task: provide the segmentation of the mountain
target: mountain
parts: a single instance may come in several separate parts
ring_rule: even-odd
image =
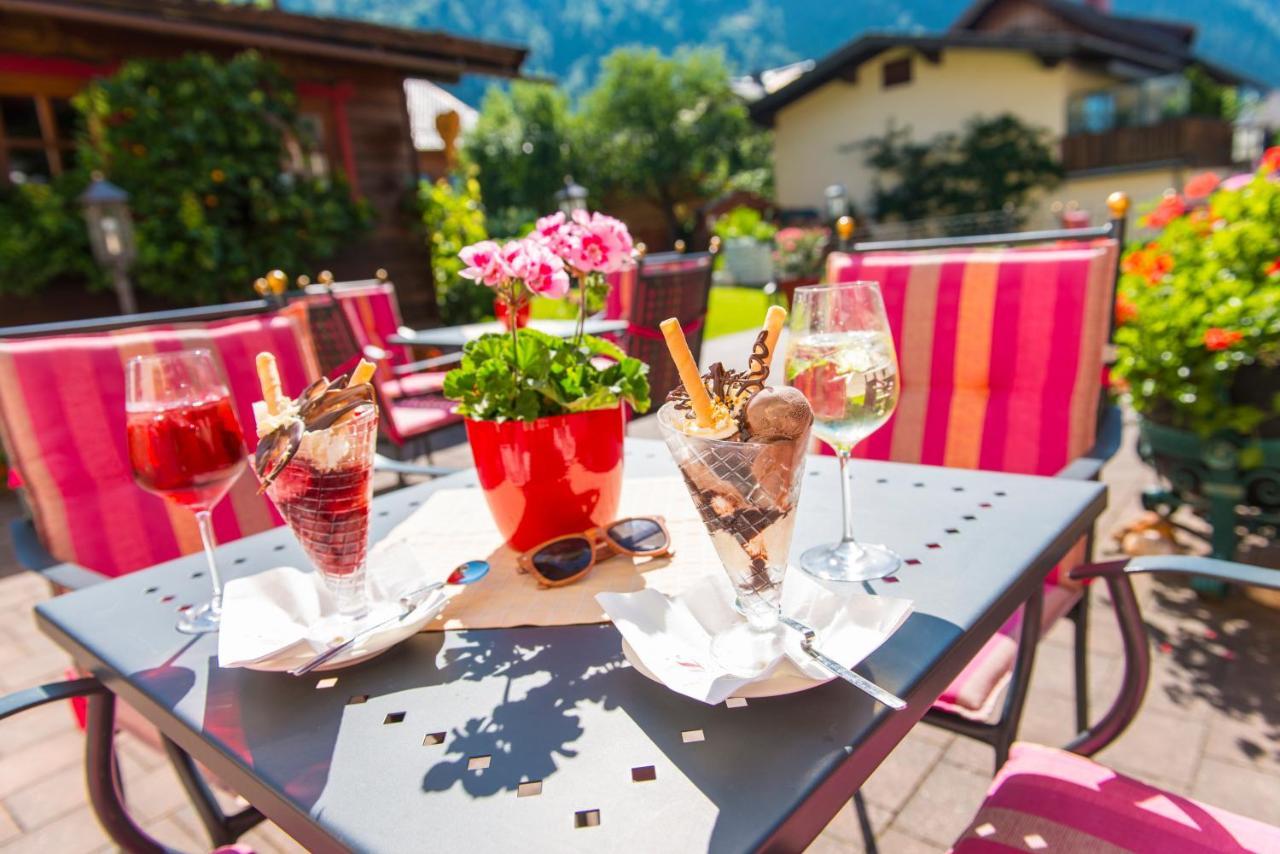
[[[806,58],[818,58],[867,30],[927,31],[945,29],[969,3],[956,0],[867,0],[839,3],[824,0],[500,0],[279,0],[280,7],[290,11],[430,29],[526,45],[532,50],[525,70],[555,77],[574,92],[588,87],[600,58],[619,46],[651,46],[668,53],[682,47],[720,47],[735,73],[748,73]],[[1199,29],[1195,48],[1205,58],[1280,87],[1280,2],[1269,0],[1113,0],[1115,14],[1171,19],[1193,24]],[[475,103],[489,81],[467,80],[456,89],[463,99]]]

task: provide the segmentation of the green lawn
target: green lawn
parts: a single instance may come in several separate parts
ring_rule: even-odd
[[[716,286],[711,289],[705,335],[709,339],[750,329],[758,328],[762,324],[768,304],[761,290],[741,288]],[[531,317],[544,319],[567,318],[574,316],[574,306],[566,301],[534,298],[531,308]]]

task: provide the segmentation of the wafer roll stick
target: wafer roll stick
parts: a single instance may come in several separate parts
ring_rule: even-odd
[[[699,427],[710,428],[714,422],[712,415],[711,400],[698,371],[697,366],[677,318],[669,318],[661,322],[660,327],[687,394]]]
[[[369,383],[373,376],[376,368],[375,364],[362,358],[352,373],[347,385],[348,388]]]
[[[778,340],[787,317],[787,310],[781,306],[773,305],[768,309],[763,327],[766,334],[765,344],[767,349],[763,361],[765,368],[769,367],[774,356]]]
[[[269,415],[279,415],[283,410],[286,399],[282,391],[281,381],[275,357],[271,352],[260,352],[256,358],[256,368],[265,403]]]

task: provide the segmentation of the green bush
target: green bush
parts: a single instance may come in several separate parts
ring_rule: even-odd
[[[760,242],[771,242],[777,232],[777,227],[764,220],[763,215],[756,209],[745,206],[738,206],[716,219],[713,226],[713,233],[724,241],[736,238],[747,238]]]
[[[430,244],[435,291],[441,318],[445,324],[453,325],[477,321],[493,315],[493,292],[486,288],[478,288],[458,275],[465,265],[457,256],[464,247],[487,238],[485,214],[480,195],[480,186],[474,175],[469,174],[420,184],[418,198],[422,218]]]
[[[0,185],[0,286],[0,294],[30,296],[53,279],[71,277],[99,286],[103,278],[91,255],[86,228],[76,198],[84,186],[77,176],[64,176],[49,184],[31,182],[7,187]]]
[[[370,216],[364,204],[353,200],[344,179],[308,175],[305,165],[315,141],[307,138],[299,122],[292,87],[273,64],[248,51],[224,63],[206,54],[190,54],[175,60],[137,60],[126,63],[115,75],[90,85],[73,103],[86,116],[88,131],[79,143],[82,168],[100,170],[129,193],[137,228],[138,254],[132,276],[140,289],[184,303],[212,302],[247,295],[251,282],[270,268],[309,269],[319,265],[367,227]],[[288,152],[295,164],[292,171],[282,171],[282,159]]]
[[[1271,151],[1259,175],[1240,188],[1212,190],[1217,181],[1211,174],[1189,180],[1187,189],[1204,188],[1199,192],[1166,197],[1143,219],[1146,226],[1162,229],[1153,241],[1131,245],[1124,256],[1116,306],[1117,382],[1130,394],[1135,409],[1161,422],[1208,436],[1223,430],[1252,435],[1268,419],[1280,414],[1280,398],[1263,405],[1240,396],[1235,381],[1240,371],[1253,365],[1280,371],[1280,184],[1268,176],[1280,166],[1280,148]]]

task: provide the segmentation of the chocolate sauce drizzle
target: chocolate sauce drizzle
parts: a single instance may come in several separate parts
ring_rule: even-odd
[[[704,384],[713,400],[718,400],[728,406],[730,401],[745,395],[749,398],[761,390],[771,371],[766,362],[770,351],[766,343],[767,332],[763,329],[758,333],[748,360],[748,371],[739,371],[725,368],[721,362],[713,363],[702,377]],[[691,406],[687,392],[682,384],[678,386],[667,394],[667,401],[674,403],[677,410],[688,411]],[[738,409],[737,416],[741,433],[746,436],[746,408],[744,404]]]

